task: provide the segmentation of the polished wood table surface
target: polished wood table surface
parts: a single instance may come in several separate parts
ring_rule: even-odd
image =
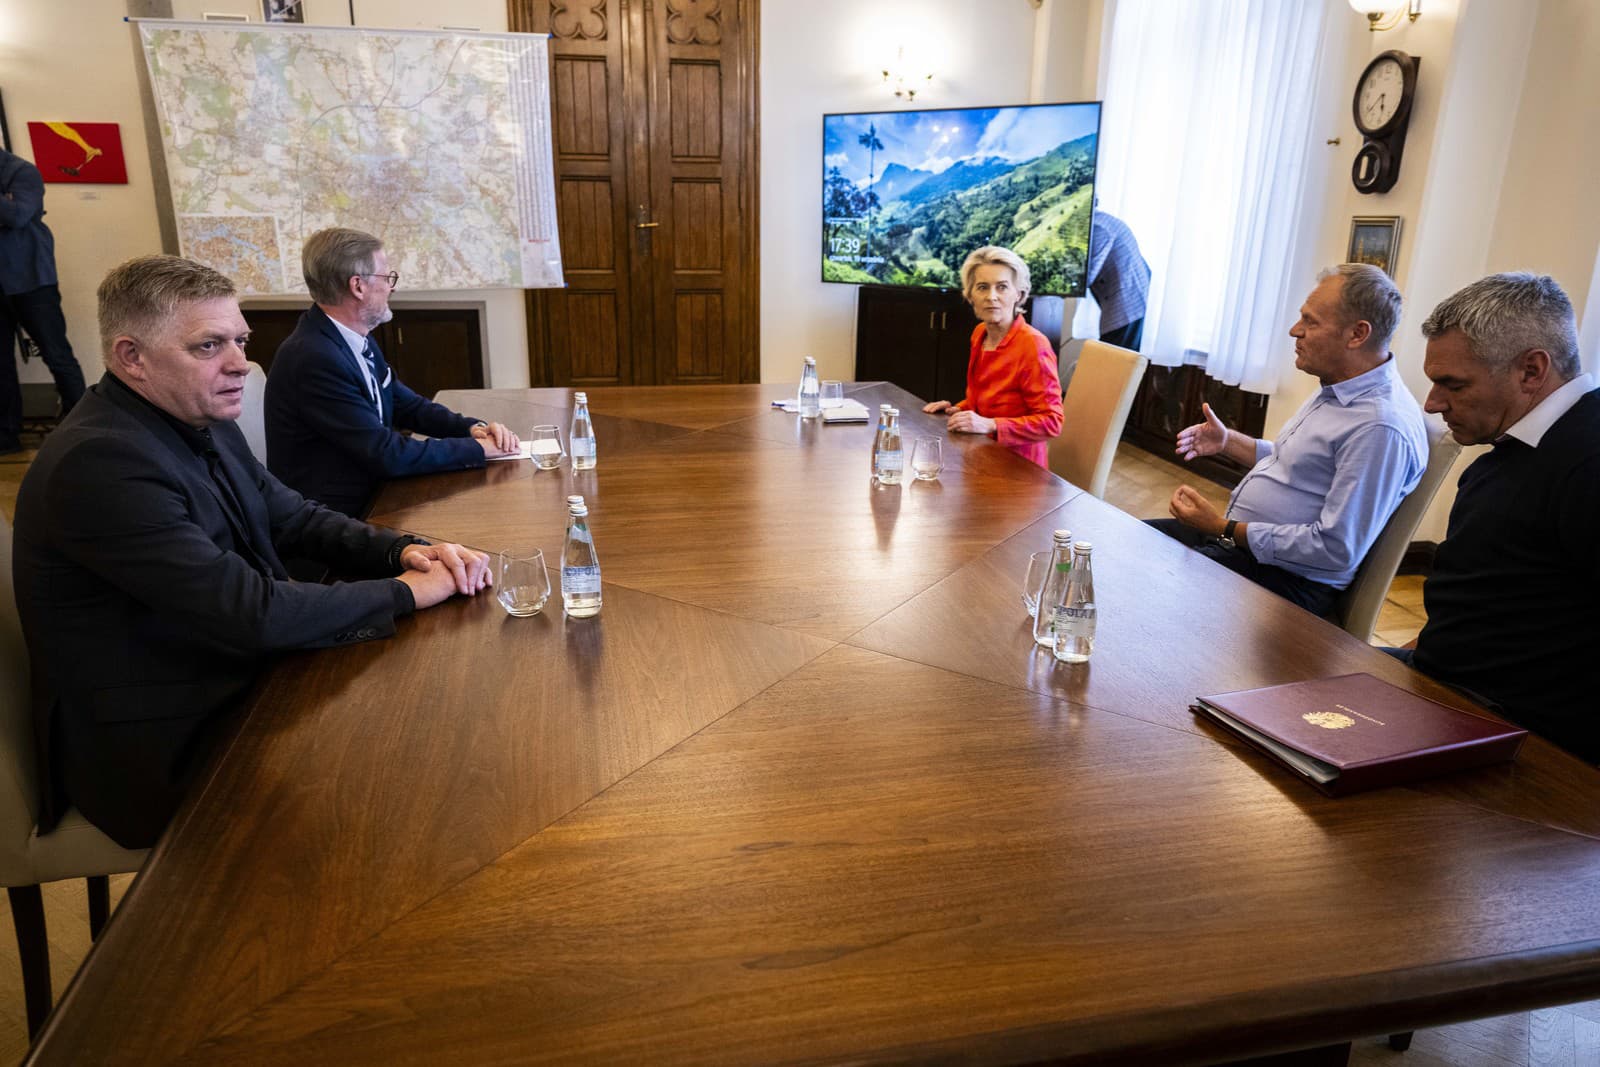
[[[1516,764],[1329,800],[1189,713],[1194,695],[1362,670],[1448,702],[1442,688],[982,438],[951,437],[940,481],[874,488],[867,477],[872,426],[813,426],[769,408],[781,385],[591,390],[599,468],[536,473],[526,462],[390,484],[373,511],[376,522],[493,551],[540,546],[556,572],[569,492],[586,495],[605,581],[601,616],[564,620],[557,591],[542,616],[513,620],[487,595],[407,618],[393,640],[287,656],[266,676],[61,1003],[34,1055],[37,1063],[1022,1062],[1202,1064],[1600,995],[1600,774],[1535,738]],[[1060,665],[1033,644],[1017,591],[1026,560],[1061,525],[1094,542],[1100,632],[1089,664]],[[526,428],[570,419],[565,389],[444,395],[456,409]],[[908,438],[944,429],[895,386],[851,386],[866,405],[898,402]]]

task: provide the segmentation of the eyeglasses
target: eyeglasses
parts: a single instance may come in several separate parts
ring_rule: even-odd
[[[360,274],[359,277],[374,278],[381,278],[387,281],[389,288],[393,289],[397,288],[400,275],[398,271],[392,271],[385,274]]]

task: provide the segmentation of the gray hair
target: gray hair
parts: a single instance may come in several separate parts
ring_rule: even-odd
[[[1031,290],[1031,279],[1029,270],[1022,258],[1008,248],[997,246],[983,246],[968,255],[960,270],[963,296],[970,304],[972,297],[973,277],[979,266],[998,265],[1008,267],[1013,273],[1016,287],[1019,294],[1018,302],[1026,300]]]
[[[1431,340],[1457,328],[1465,335],[1475,357],[1496,372],[1504,372],[1517,357],[1533,349],[1548,351],[1553,369],[1563,381],[1571,380],[1581,371],[1574,309],[1567,295],[1553,278],[1528,272],[1511,272],[1491,275],[1466,286],[1437,305],[1421,326],[1422,335]]]
[[[373,273],[375,265],[375,255],[384,245],[379,238],[361,231],[332,226],[313,233],[306,241],[302,254],[302,270],[307,285],[314,302],[335,307],[349,297],[349,279],[354,276]]]
[[[1363,263],[1343,263],[1320,272],[1317,277],[1319,282],[1335,276],[1343,279],[1340,291],[1340,306],[1347,318],[1346,325],[1365,320],[1372,329],[1367,347],[1385,353],[1398,325],[1402,310],[1402,296],[1390,276],[1377,266]]]
[[[189,259],[167,255],[148,255],[127,261],[112,269],[101,282],[97,292],[99,330],[104,353],[108,356],[117,337],[127,335],[147,340],[163,330],[180,304],[236,296],[236,288],[231,280],[214,269]]]

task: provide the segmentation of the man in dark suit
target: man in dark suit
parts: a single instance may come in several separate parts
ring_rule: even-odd
[[[84,377],[68,339],[58,286],[52,234],[43,221],[43,182],[39,170],[30,162],[0,148],[0,454],[17,451],[21,448],[22,400],[13,354],[18,327],[26,331],[55,380],[64,417],[84,393]]]
[[[434,545],[348,519],[289,490],[254,460],[237,425],[248,366],[243,347],[249,333],[227,277],[177,256],[148,256],[114,268],[99,288],[99,318],[107,372],[44,444],[20,486],[13,563],[19,613],[30,650],[41,791],[40,829],[50,830],[70,805],[125,847],[147,847],[161,834],[222,715],[248,688],[269,655],[279,650],[337,645],[391,635],[398,616],[439,603],[456,592],[472,595],[490,583],[486,557],[455,545]],[[289,553],[318,558],[366,579],[321,586],[288,581],[281,559]]]
[[[395,378],[369,333],[392,316],[388,300],[399,282],[379,238],[355,230],[331,227],[309,237],[302,253],[303,272],[314,303],[275,354],[266,386],[265,423],[269,469],[289,486],[308,497],[352,516],[363,515],[377,486],[386,478],[484,467],[487,458],[517,450],[518,437],[499,423],[486,424],[460,415],[419,396]],[[427,435],[426,441],[402,435],[401,429]]]

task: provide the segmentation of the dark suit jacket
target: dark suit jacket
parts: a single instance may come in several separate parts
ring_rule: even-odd
[[[205,461],[158,410],[107,374],[46,440],[19,488],[13,564],[18,607],[30,652],[41,787],[40,830],[50,829],[70,804],[126,848],[152,845],[181,798],[186,778],[226,709],[248,689],[270,652],[333,645],[391,635],[396,617],[414,608],[409,589],[387,578],[326,586],[285,581],[281,555],[292,552],[335,562],[357,574],[395,574],[391,558],[403,538],[317,506],[282,485],[254,460],[239,429],[231,422],[212,427],[216,447],[245,517],[236,530]]]
[[[0,294],[18,294],[58,283],[53,251],[53,236],[42,220],[45,213],[43,205],[44,187],[41,174],[33,164],[0,148]]]
[[[380,419],[354,357],[339,329],[318,306],[309,309],[273,357],[265,393],[265,426],[269,469],[287,485],[307,497],[352,516],[363,515],[377,486],[386,478],[483,467],[487,461],[482,448],[469,435],[476,422],[420,397],[396,379],[380,351],[376,361],[383,411]],[[428,435],[428,441],[404,437],[397,428]]]

